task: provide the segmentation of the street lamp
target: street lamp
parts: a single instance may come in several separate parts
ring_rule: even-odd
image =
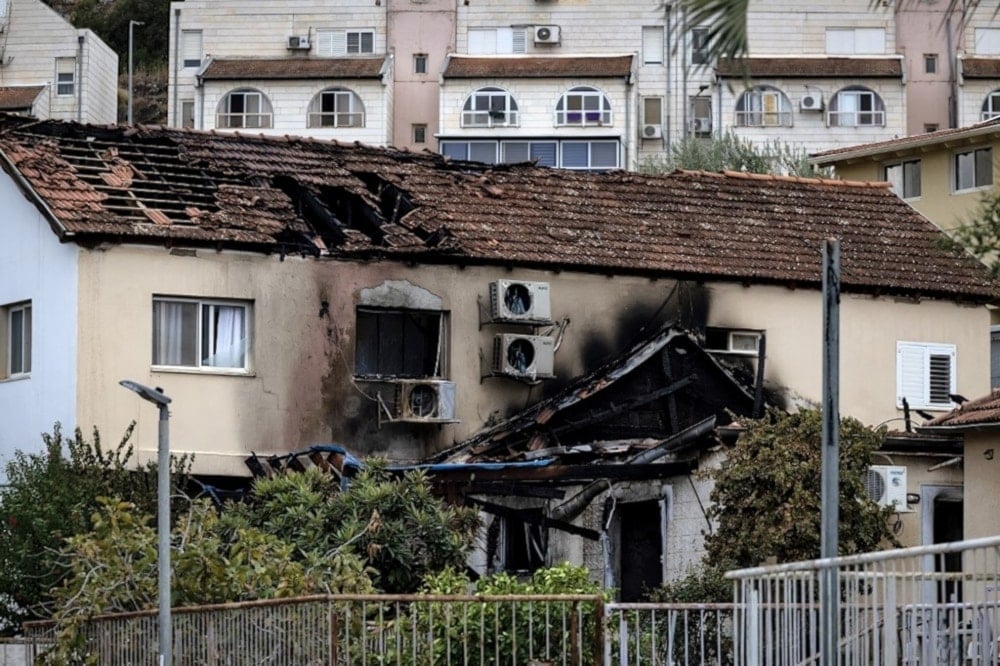
[[[157,486],[158,516],[157,530],[158,534],[158,585],[159,607],[159,638],[160,666],[170,666],[172,662],[172,640],[170,584],[170,486],[169,433],[168,428],[169,416],[168,405],[172,400],[158,387],[154,389],[130,380],[120,380],[120,385],[134,392],[147,401],[157,405],[159,410],[158,453],[158,482]]]
[[[133,28],[137,25],[144,25],[144,22],[133,20],[129,20],[128,65],[128,79],[127,102],[127,125],[131,126],[133,123],[132,100],[133,102]]]

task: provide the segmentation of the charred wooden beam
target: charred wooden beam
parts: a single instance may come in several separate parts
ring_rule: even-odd
[[[481,508],[489,513],[507,518],[514,518],[523,522],[555,529],[596,541],[600,538],[600,533],[594,530],[577,526],[564,521],[552,519],[536,513],[534,509],[530,510],[518,509],[468,497],[467,503]]]

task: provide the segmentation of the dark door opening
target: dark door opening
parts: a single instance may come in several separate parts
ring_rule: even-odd
[[[658,499],[642,502],[623,504],[619,509],[620,538],[619,542],[620,599],[624,602],[632,602],[640,600],[648,591],[661,586],[663,582],[662,565],[662,524],[661,503]]]
[[[937,544],[963,540],[964,531],[963,520],[963,503],[961,498],[942,494],[934,498],[933,505],[933,542]],[[935,556],[935,572],[960,572],[962,568],[962,552],[956,552]],[[938,590],[938,602],[956,603],[962,601],[961,583],[957,580],[943,580]]]

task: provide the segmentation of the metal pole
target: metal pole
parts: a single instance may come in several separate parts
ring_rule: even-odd
[[[158,585],[159,607],[159,636],[160,666],[172,666],[172,637],[170,581],[170,492],[169,413],[167,404],[159,404],[158,466],[158,484],[157,488],[158,510]]]
[[[140,21],[130,20],[129,25],[128,54],[128,74],[127,97],[127,125],[131,126],[133,123],[133,28],[137,25],[142,25],[145,23]]]
[[[840,248],[838,240],[828,239],[824,243],[822,253],[823,327],[822,466],[821,519],[821,558],[835,558],[838,552],[839,485],[839,314],[840,292]],[[839,599],[836,567],[826,566],[821,571],[821,627],[821,666],[832,666],[837,663],[837,644],[839,633]]]

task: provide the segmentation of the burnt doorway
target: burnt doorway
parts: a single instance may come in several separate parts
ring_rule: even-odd
[[[959,541],[964,538],[964,523],[963,518],[964,508],[962,486],[948,486],[926,485],[921,487],[921,543],[927,545]],[[924,584],[924,599],[926,603],[943,602],[956,603],[962,600],[961,582],[957,580],[942,579],[936,582],[928,582]],[[941,555],[925,556],[924,566],[926,570],[941,573],[962,571],[962,553],[948,553]]]
[[[639,601],[648,591],[660,587],[663,582],[663,527],[664,523],[663,508],[663,500],[648,500],[634,503],[626,503],[619,506],[619,573],[620,601],[625,602]]]

